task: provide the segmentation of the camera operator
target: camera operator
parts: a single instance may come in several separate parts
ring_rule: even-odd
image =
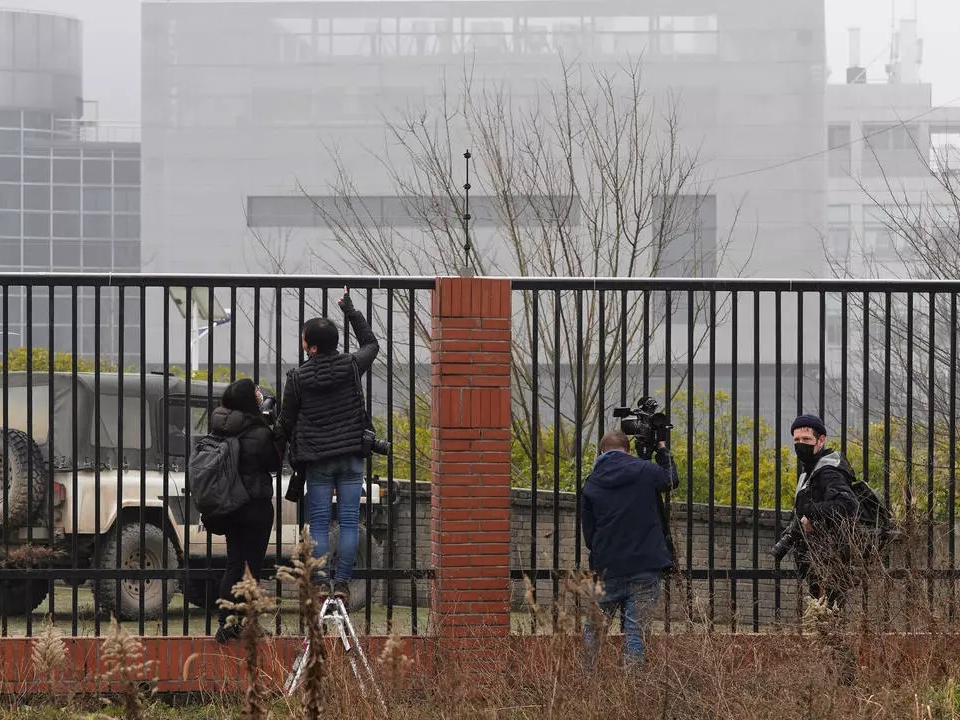
[[[781,538],[771,551],[779,561],[792,549],[799,578],[808,580],[810,596],[819,600],[825,596],[828,606],[842,608],[850,585],[849,572],[852,538],[858,510],[858,500],[850,484],[856,475],[845,458],[826,446],[826,428],[817,415],[804,414],[797,417],[790,427],[801,468],[795,495],[794,516]]]
[[[278,425],[283,438],[289,441],[291,467],[305,478],[310,533],[316,544],[314,552],[316,557],[328,556],[333,493],[335,489],[340,530],[336,569],[324,568],[319,578],[322,596],[330,591],[328,583],[332,576],[334,595],[347,602],[359,540],[359,520],[365,458],[370,452],[369,438],[372,428],[366,409],[360,377],[370,369],[379,351],[378,342],[362,313],[355,308],[347,288],[338,303],[357,338],[360,347],[353,353],[340,353],[338,327],[329,318],[312,318],[303,325],[301,336],[302,346],[308,357],[305,362],[288,373]]]
[[[644,643],[649,630],[650,615],[658,602],[662,572],[672,568],[673,562],[658,502],[661,493],[671,489],[675,472],[670,454],[662,440],[656,443],[655,462],[633,456],[630,451],[630,439],[623,431],[609,431],[602,437],[599,455],[582,491],[582,532],[589,555],[590,570],[603,582],[599,605],[607,621],[619,610],[622,619],[625,664],[629,667],[640,666],[644,657]],[[588,620],[585,627],[588,666],[595,663],[600,634],[605,632],[605,628],[596,629]]]

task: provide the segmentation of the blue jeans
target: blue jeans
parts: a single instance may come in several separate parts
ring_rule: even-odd
[[[337,553],[337,564],[333,578],[334,582],[345,582],[351,580],[359,542],[359,528],[360,506],[364,473],[364,459],[357,456],[342,456],[306,465],[305,471],[307,507],[311,537],[315,541],[314,556],[320,558],[329,555],[329,527],[331,522],[333,494],[336,489],[339,527],[339,539]],[[331,570],[327,567],[320,572],[322,576],[329,578]]]
[[[605,634],[609,622],[616,612],[620,613],[624,645],[624,666],[629,667],[639,666],[643,661],[645,653],[645,643],[649,634],[651,616],[659,600],[660,586],[660,573],[645,573],[632,578],[612,579],[603,582],[603,594],[597,598],[605,620],[604,626],[597,631],[589,620],[585,623],[586,665],[590,668],[595,667],[599,647],[600,633]]]

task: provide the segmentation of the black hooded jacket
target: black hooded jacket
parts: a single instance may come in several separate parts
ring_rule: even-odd
[[[288,373],[284,390],[279,425],[290,446],[290,460],[292,465],[300,465],[336,457],[362,454],[361,437],[367,423],[364,400],[356,378],[370,369],[379,351],[378,342],[364,316],[358,310],[352,309],[346,315],[357,337],[359,348],[353,353],[336,352],[312,356],[301,365]]]
[[[624,452],[613,451],[600,455],[582,490],[582,527],[585,543],[590,552],[590,569],[605,579],[628,579],[642,573],[660,572],[673,564],[658,509],[657,496],[671,487],[671,476],[668,470],[653,462],[641,459]]]
[[[814,527],[837,526],[845,519],[855,517],[858,509],[858,502],[850,483],[855,477],[855,472],[846,459],[834,450],[825,449],[815,457],[814,466],[808,470],[806,467],[800,477],[795,495],[795,517],[799,519],[805,516],[813,523]]]
[[[212,433],[224,436],[238,436],[240,448],[239,464],[241,479],[252,499],[270,499],[273,495],[273,479],[271,474],[280,470],[281,460],[270,429],[261,416],[248,414],[220,406],[214,409],[210,425]]]

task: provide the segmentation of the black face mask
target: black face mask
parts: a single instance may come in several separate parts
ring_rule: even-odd
[[[795,443],[795,451],[797,456],[801,463],[805,466],[811,465],[817,456],[817,452],[815,446],[804,443]]]

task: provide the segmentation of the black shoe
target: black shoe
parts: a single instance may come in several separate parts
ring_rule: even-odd
[[[341,600],[346,606],[349,602],[350,596],[350,592],[348,583],[344,581],[336,581],[333,586],[333,593],[334,597]]]
[[[221,625],[217,631],[215,637],[216,641],[221,644],[227,644],[231,642],[239,640],[242,632],[242,627],[238,624],[232,625]]]

